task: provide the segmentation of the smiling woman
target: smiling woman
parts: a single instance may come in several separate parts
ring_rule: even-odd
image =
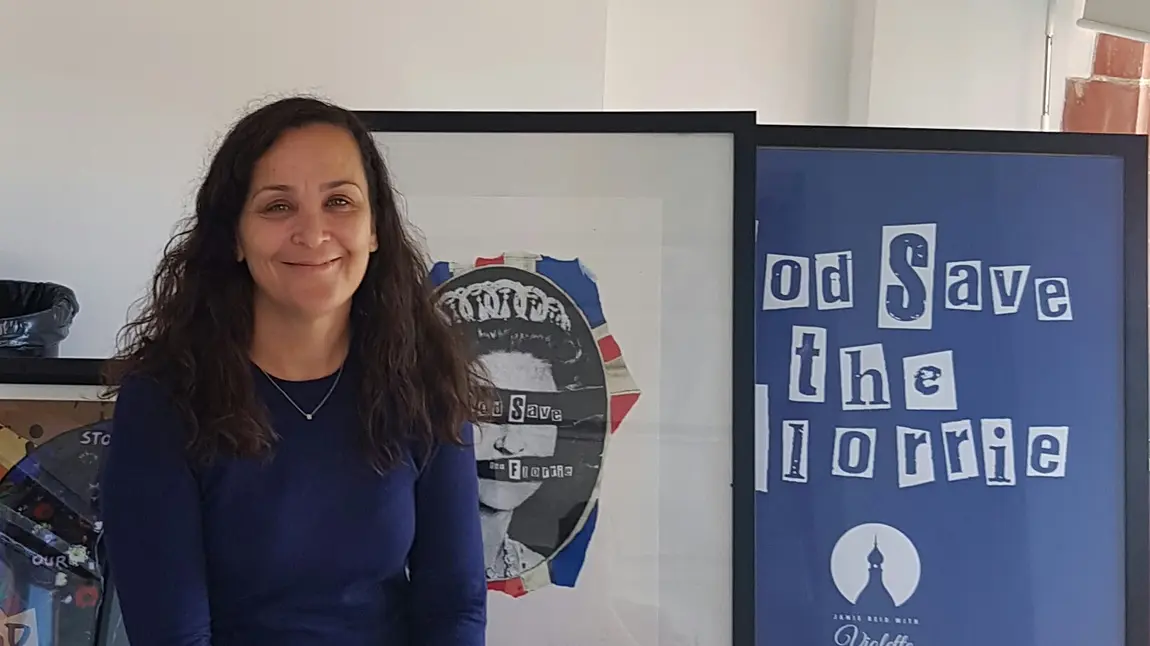
[[[412,240],[396,207],[387,171],[371,136],[350,112],[318,100],[295,98],[272,103],[243,118],[226,137],[197,196],[195,213],[169,244],[139,314],[122,333],[113,439],[101,483],[105,541],[132,646],[379,646],[481,646],[484,642],[486,594],[475,455],[471,427],[485,384],[461,341],[435,307],[423,253]],[[156,594],[156,563],[165,564],[165,594]]]
[[[237,259],[246,263],[255,282],[264,288],[256,292],[255,314],[283,308],[320,315],[332,315],[346,319],[352,296],[363,280],[371,254],[379,249],[368,196],[368,185],[356,142],[347,130],[329,124],[314,124],[285,133],[255,165],[251,193],[239,218]],[[272,321],[293,319],[272,317]]]

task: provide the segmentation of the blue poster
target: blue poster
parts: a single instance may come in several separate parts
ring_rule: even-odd
[[[1107,157],[763,148],[757,153],[756,422],[759,427],[756,506],[757,644],[763,646],[1120,646],[1124,643],[1123,191],[1121,159]]]

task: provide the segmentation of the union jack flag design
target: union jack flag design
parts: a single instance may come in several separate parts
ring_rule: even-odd
[[[532,253],[506,253],[493,257],[481,257],[468,264],[436,262],[430,273],[441,303],[457,323],[487,330],[516,325],[534,328],[549,324],[560,336],[589,338],[587,352],[576,352],[584,366],[593,364],[594,375],[581,381],[585,391],[596,391],[601,400],[584,394],[569,395],[560,384],[557,397],[582,397],[563,412],[581,420],[560,422],[552,445],[588,444],[586,437],[593,436],[593,458],[589,460],[586,445],[575,452],[584,456],[573,460],[574,467],[564,465],[556,449],[554,455],[534,458],[534,462],[483,457],[481,431],[476,431],[477,459],[488,468],[480,470],[481,494],[506,485],[521,486],[519,473],[543,473],[528,500],[504,513],[512,516],[509,529],[496,540],[485,527],[485,543],[501,541],[500,545],[485,544],[488,567],[488,589],[518,597],[547,586],[575,587],[598,518],[600,474],[610,440],[641,395],[625,363],[618,343],[608,329],[595,278],[578,259],[562,260]],[[561,535],[550,541],[537,539],[539,535],[558,531]],[[525,428],[494,425],[495,429]],[[486,339],[501,333],[484,332]]]

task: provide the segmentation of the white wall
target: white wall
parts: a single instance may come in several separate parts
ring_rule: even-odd
[[[846,122],[846,103],[849,80],[855,0],[715,0],[707,5],[699,0],[609,0],[605,103],[607,109],[757,109],[762,123],[839,124]]]
[[[1051,51],[1050,125],[1057,131],[1061,122],[1066,78],[1090,75],[1095,33],[1075,26],[1083,14],[1084,0],[856,0],[856,33],[870,36],[856,39],[852,73],[850,123],[871,125],[1032,130],[1042,128],[1044,66],[1048,20],[1053,39]]]
[[[174,220],[185,212],[212,143],[250,101],[274,93],[313,91],[360,109],[757,109],[761,122],[1010,128],[1039,127],[1046,0],[716,0],[708,5],[696,0],[332,0],[322,5],[304,0],[208,0],[184,5],[141,0],[5,2],[0,9],[0,277],[61,281],[77,289],[84,308],[62,352],[74,356],[106,356],[128,303],[140,292]],[[1055,109],[1061,108],[1062,79],[1081,56],[1059,43],[1056,52]],[[1072,35],[1075,8],[1063,0],[1058,21]]]
[[[877,0],[873,16],[873,50],[867,99],[853,120],[881,126],[1036,129],[1041,126],[1047,0],[963,0],[959,1]]]

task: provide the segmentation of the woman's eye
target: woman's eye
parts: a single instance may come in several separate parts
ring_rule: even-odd
[[[338,196],[330,199],[329,202],[330,205],[339,207],[348,206],[352,203],[345,197]]]
[[[265,207],[265,211],[270,212],[282,212],[288,209],[287,205],[283,203],[274,203]]]

